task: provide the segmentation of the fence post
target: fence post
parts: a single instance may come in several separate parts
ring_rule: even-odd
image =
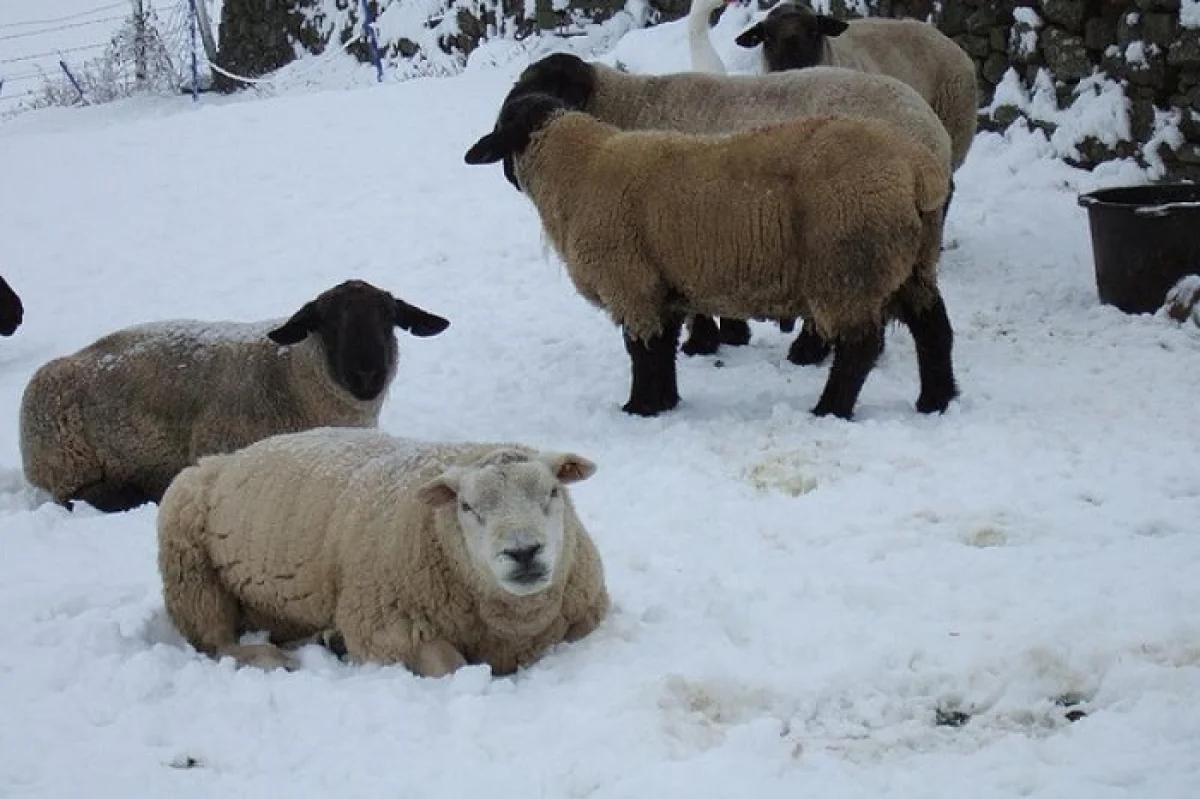
[[[84,105],[87,105],[86,97],[80,85],[68,67],[64,59],[60,58],[58,63],[72,85],[78,93],[79,97],[78,99],[83,102]]]
[[[371,57],[376,69],[377,75],[377,82],[382,82],[383,78],[383,74],[381,60],[374,25],[369,6],[369,0],[361,0],[361,5],[363,12],[363,26],[368,42]]]
[[[145,25],[146,21],[143,0],[132,0],[133,10],[135,81],[136,88],[144,89],[147,78],[146,37]]]
[[[197,45],[197,0],[189,0],[190,11],[189,20],[192,82],[192,93],[194,102],[199,102],[199,75]]]

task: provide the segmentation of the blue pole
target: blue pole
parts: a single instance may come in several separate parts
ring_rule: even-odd
[[[86,106],[87,102],[84,93],[80,85],[68,67],[65,61],[60,58],[58,62],[61,68],[68,78],[71,83],[78,93],[80,102],[81,100]]]
[[[374,25],[369,6],[369,0],[361,0],[361,6],[363,10],[364,20],[363,22],[364,32],[367,38],[372,60],[375,66],[377,74],[377,82],[382,82],[383,78],[383,74],[381,60]]]
[[[189,0],[190,13],[189,20],[189,24],[191,51],[192,93],[194,102],[199,102],[199,75],[197,49],[197,17],[196,0]]]

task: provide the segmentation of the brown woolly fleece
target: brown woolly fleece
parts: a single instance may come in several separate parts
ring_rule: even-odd
[[[158,519],[159,562],[167,611],[180,632],[200,651],[258,665],[287,665],[288,658],[272,645],[238,646],[240,632],[266,629],[275,643],[285,644],[332,631],[342,636],[347,653],[358,660],[403,664],[420,675],[440,676],[463,662],[488,664],[500,675],[536,661],[552,644],[580,639],[597,627],[609,608],[600,555],[577,516],[565,487],[564,538],[550,586],[535,594],[514,597],[483,577],[470,561],[453,502],[435,509],[418,498],[417,490],[452,465],[467,464],[502,446],[533,454],[532,448],[509,444],[423,442],[391,436],[377,430],[324,428],[267,439],[233,454],[207,457],[181,473],[165,494]]]
[[[893,77],[914,88],[929,104],[948,132],[951,142],[951,165],[954,170],[965,160],[977,130],[978,114],[978,88],[974,61],[961,47],[931,24],[914,19],[866,18],[848,21],[848,29],[838,36],[825,38],[823,64]]]
[[[745,318],[806,318],[828,339],[884,321],[896,291],[904,284],[918,292],[913,301],[922,308],[935,298],[942,209],[948,190],[948,170],[924,148],[883,122],[840,116],[809,117],[747,132],[722,136],[696,136],[664,131],[623,132],[580,111],[558,114],[536,133],[516,165],[517,176],[539,212],[545,230],[583,297],[603,308],[635,339],[647,340],[661,332],[664,310]]]
[[[160,496],[178,472],[202,455],[234,450],[270,435],[321,426],[375,426],[387,392],[370,401],[359,401],[332,380],[318,335],[284,349],[267,338],[267,333],[284,319],[249,324],[176,321],[134,326],[105,336],[76,353],[50,361],[36,371],[23,395],[20,413],[20,443],[26,478],[65,503],[84,487],[103,482],[110,484],[135,483]]]
[[[652,76],[629,74],[591,61],[596,88],[584,111],[623,130],[670,130],[685,133],[730,133],[811,115],[838,114],[886,121],[927,147],[945,166],[951,163],[951,139],[942,123],[917,91],[896,78],[829,66],[760,75],[721,75],[686,73]]]

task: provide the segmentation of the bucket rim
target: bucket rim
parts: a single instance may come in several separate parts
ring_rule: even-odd
[[[1161,215],[1177,209],[1200,208],[1200,183],[1160,183],[1132,184],[1105,187],[1081,194],[1077,198],[1078,204],[1084,208],[1101,207],[1116,210],[1126,210],[1142,215]],[[1165,195],[1161,200],[1142,199],[1137,201],[1124,201],[1113,198],[1113,195],[1137,190],[1160,191]],[[1195,195],[1190,199],[1169,199],[1174,193]]]

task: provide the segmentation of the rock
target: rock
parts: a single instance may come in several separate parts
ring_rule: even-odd
[[[1177,15],[1158,13],[1147,13],[1142,15],[1141,23],[1143,33],[1142,37],[1143,41],[1153,44],[1165,50],[1177,39],[1178,31]]]
[[[1167,52],[1167,63],[1173,67],[1195,70],[1200,68],[1200,29],[1184,29],[1179,31],[1178,39],[1171,44]]]
[[[1057,28],[1049,28],[1044,30],[1041,37],[1043,54],[1053,74],[1059,79],[1065,81],[1077,81],[1091,74],[1094,64],[1081,37],[1068,34]]]
[[[1008,60],[1002,53],[992,53],[985,61],[980,70],[982,76],[992,84],[998,83],[1008,68]]]
[[[1200,327],[1200,275],[1193,274],[1183,277],[1169,290],[1166,296],[1163,308],[1169,318],[1181,323],[1190,320]]]
[[[1084,39],[1085,45],[1089,50],[1101,52],[1111,45],[1116,43],[1117,24],[1115,19],[1108,19],[1100,17],[1094,17],[1087,20],[1084,27]]]
[[[1087,8],[1087,0],[1043,0],[1041,13],[1047,19],[1065,28],[1070,32],[1076,34],[1081,34],[1083,31]]]

